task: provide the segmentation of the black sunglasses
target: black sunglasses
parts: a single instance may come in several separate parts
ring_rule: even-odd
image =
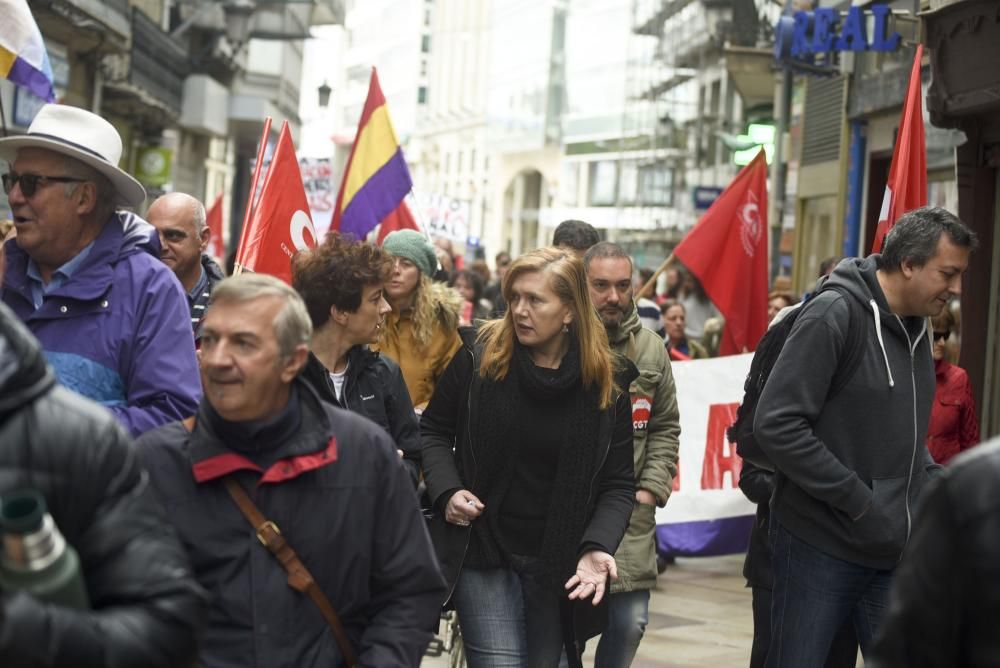
[[[935,341],[946,339],[950,336],[950,331],[933,331],[933,337]]]
[[[84,182],[86,179],[64,176],[47,176],[28,173],[20,174],[12,171],[2,176],[2,180],[4,193],[8,195],[16,184],[20,183],[21,191],[26,198],[30,198],[35,194],[39,187],[46,185],[51,182]]]

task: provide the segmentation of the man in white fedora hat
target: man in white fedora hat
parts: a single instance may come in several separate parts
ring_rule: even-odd
[[[185,293],[173,273],[159,261],[160,247],[156,229],[134,214],[117,209],[142,205],[146,195],[142,186],[118,166],[122,151],[121,137],[111,124],[93,113],[69,106],[49,104],[42,107],[25,135],[0,139],[0,159],[10,165],[2,180],[14,219],[16,237],[3,245],[6,264],[0,297],[24,322],[39,340],[62,385],[107,406],[133,435],[195,413],[201,392]]]

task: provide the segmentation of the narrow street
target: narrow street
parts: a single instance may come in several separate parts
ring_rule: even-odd
[[[651,599],[649,624],[638,654],[633,664],[633,668],[695,668],[742,667],[747,665],[753,634],[750,590],[745,588],[742,572],[743,555],[679,559],[661,575]]]
[[[634,663],[633,668],[700,668],[741,667],[747,665],[752,639],[751,597],[741,575],[743,555],[678,559],[660,578],[651,600],[649,626]],[[448,665],[446,658],[427,658],[423,663],[424,668],[442,668]],[[592,651],[585,656],[585,665],[592,666]]]

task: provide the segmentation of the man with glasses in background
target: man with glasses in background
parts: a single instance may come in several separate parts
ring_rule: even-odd
[[[1,297],[38,339],[61,384],[106,406],[133,435],[195,413],[201,392],[186,298],[177,277],[159,261],[160,247],[156,229],[132,213],[118,211],[119,206],[137,207],[145,201],[144,187],[117,166],[123,149],[119,133],[109,122],[85,110],[50,103],[42,107],[25,135],[0,139],[0,160],[10,164],[1,181],[13,215],[16,237],[3,245],[6,264]]]

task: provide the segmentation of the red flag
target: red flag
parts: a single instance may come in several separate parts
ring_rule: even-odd
[[[315,232],[309,213],[310,209],[301,178],[301,172],[286,120],[283,126],[261,192],[259,200],[250,217],[247,228],[244,232],[236,261],[244,270],[272,275],[290,283],[291,279],[290,259],[298,251],[307,250],[316,246]]]
[[[391,232],[403,229],[412,229],[418,231],[422,231],[413,216],[405,200],[400,202],[399,206],[392,212],[385,217],[380,224],[377,239],[377,245],[381,245],[385,237]]]
[[[922,45],[918,43],[904,103],[885,192],[873,245],[872,252],[880,252],[885,235],[904,213],[925,206],[928,200],[925,134],[921,102],[922,96],[921,73]]]
[[[767,327],[768,244],[766,175],[768,166],[762,150],[735,178],[674,250],[674,254],[701,282],[707,295],[726,319],[719,355],[736,354],[753,350]]]
[[[206,225],[210,232],[210,236],[208,250],[210,255],[217,259],[225,261],[226,256],[223,235],[223,215],[222,208],[223,194],[220,193],[206,214]]]

